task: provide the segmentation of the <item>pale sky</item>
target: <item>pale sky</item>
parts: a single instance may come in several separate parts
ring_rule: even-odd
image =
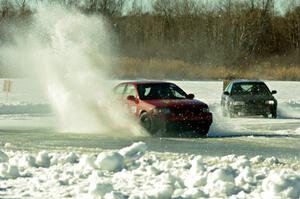
[[[280,14],[284,14],[293,3],[294,2],[296,2],[296,4],[300,5],[300,0],[274,0],[275,4],[275,11],[276,11]],[[151,10],[151,4],[156,1],[155,0],[128,0],[128,7],[131,8],[132,3],[135,1],[136,1],[138,5],[142,7],[143,10],[147,11]],[[218,2],[222,0],[195,0],[196,2],[198,1],[205,2],[206,5],[211,4],[213,8],[213,4],[217,3]],[[233,2],[236,1],[238,2],[243,0],[232,0]],[[260,1],[262,0],[257,0]]]
[[[300,0],[274,0],[275,4],[275,11],[276,11],[280,14],[284,14],[293,3],[294,2],[296,2],[296,4],[300,5]],[[132,5],[133,2],[135,1],[139,7],[140,6],[144,11],[151,11],[152,7],[152,4],[156,1],[154,0],[125,0],[127,1],[127,5],[125,9],[126,10],[130,9]],[[224,0],[195,0],[193,1],[200,2],[205,2],[206,6],[207,5],[211,4],[212,6],[218,2],[222,1],[226,1]],[[27,2],[34,6],[34,3],[35,5],[37,1],[35,0],[27,0]],[[232,2],[237,1],[235,2],[245,1],[243,0],[231,0]],[[44,2],[46,1],[50,2],[53,0],[44,0]],[[10,0],[17,2],[21,0]],[[256,0],[259,1],[263,1],[261,0]],[[83,1],[85,0],[81,0]],[[246,1],[248,0],[244,0]]]

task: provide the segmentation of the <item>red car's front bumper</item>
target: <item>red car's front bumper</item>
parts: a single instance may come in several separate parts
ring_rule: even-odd
[[[207,113],[203,113],[199,115],[177,115],[173,114],[165,115],[154,115],[153,118],[154,125],[160,126],[158,127],[160,128],[164,128],[168,131],[179,132],[189,131],[202,134],[207,134],[210,127],[213,121],[212,115],[213,114],[209,112]]]

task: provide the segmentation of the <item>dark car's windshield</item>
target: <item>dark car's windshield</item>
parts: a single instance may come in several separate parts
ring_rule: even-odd
[[[168,83],[148,83],[144,84],[141,84],[137,87],[140,99],[143,100],[162,99],[185,99],[187,98],[187,94],[184,91],[174,84]]]
[[[237,83],[233,84],[231,92],[232,95],[270,95],[270,92],[268,88],[264,83],[260,82],[248,82],[244,83]]]

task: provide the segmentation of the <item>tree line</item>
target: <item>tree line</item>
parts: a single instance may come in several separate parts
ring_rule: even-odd
[[[298,66],[300,62],[299,50],[300,46],[300,0],[291,0],[284,13],[279,13],[275,6],[276,0],[220,0],[213,4],[205,0],[156,0],[150,1],[128,0],[49,0],[49,2],[59,3],[63,6],[76,8],[87,14],[100,14],[105,16],[112,26],[116,34],[119,51],[122,56],[146,60],[153,59],[180,60],[192,64],[196,63],[207,66],[214,65],[229,67],[247,67],[252,64],[260,62],[267,61],[277,64]],[[29,18],[34,12],[34,6],[47,0],[37,0],[33,1],[25,0],[2,0],[0,6],[0,23],[9,18]],[[0,39],[3,37],[0,29]]]

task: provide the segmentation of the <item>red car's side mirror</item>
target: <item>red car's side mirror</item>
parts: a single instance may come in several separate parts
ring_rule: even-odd
[[[187,97],[187,99],[194,99],[195,95],[193,94],[188,94]]]
[[[136,99],[133,95],[129,95],[128,97],[127,95],[127,100],[132,101],[136,101]]]

